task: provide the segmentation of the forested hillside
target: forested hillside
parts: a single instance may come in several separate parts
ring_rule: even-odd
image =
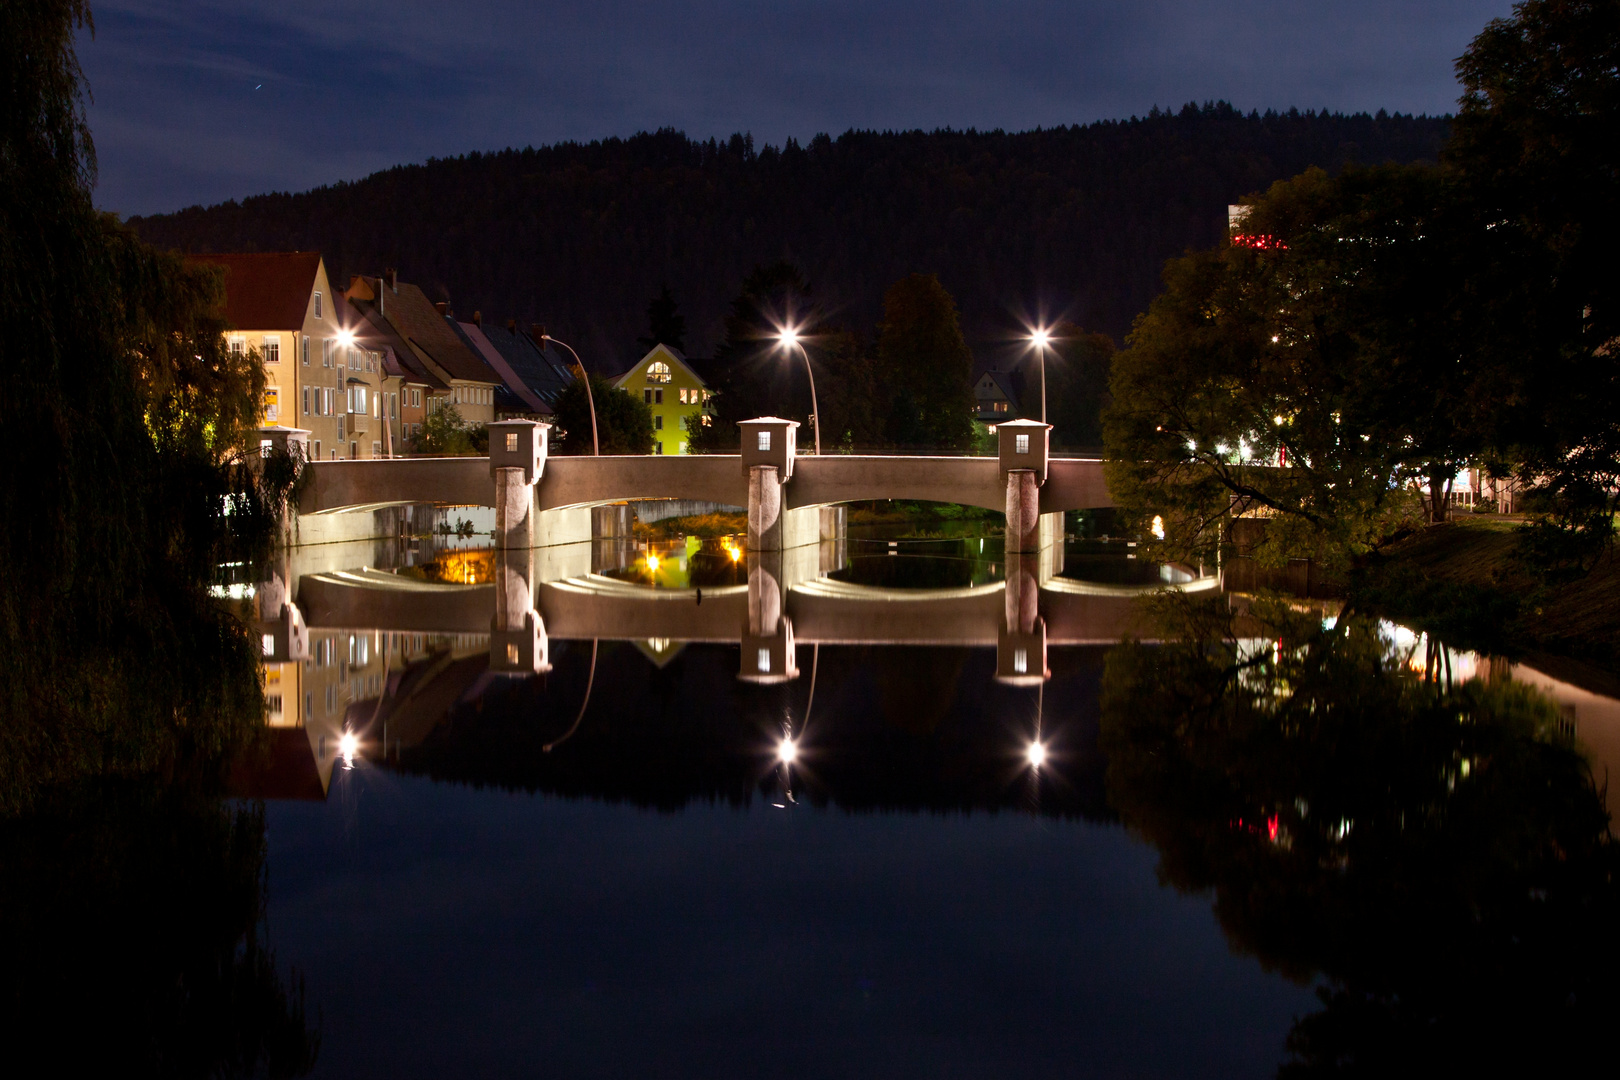
[[[1121,121],[1026,132],[860,132],[756,150],[749,136],[699,143],[676,131],[429,161],[300,194],[273,194],[131,221],[143,237],[161,245],[194,251],[313,249],[323,252],[334,281],[389,266],[463,313],[541,322],[589,355],[620,357],[636,352],[649,300],[667,282],[688,319],[688,352],[705,356],[721,337],[724,313],[751,267],[784,257],[800,266],[822,304],[863,334],[874,327],[886,287],[911,272],[936,273],[960,305],[965,331],[981,358],[1025,316],[1061,317],[1120,339],[1156,293],[1166,257],[1219,240],[1228,203],[1308,167],[1434,158],[1448,128],[1445,118],[1303,112],[1243,114],[1220,102]]]

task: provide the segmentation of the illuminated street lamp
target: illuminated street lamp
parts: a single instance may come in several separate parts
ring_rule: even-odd
[[[594,400],[588,375],[576,351],[566,343],[548,334],[542,334],[540,338],[541,348],[548,341],[567,349],[574,358],[579,369],[581,378],[585,385],[589,410],[591,415],[591,420],[593,440],[593,456],[600,456],[597,423],[597,418],[594,406]]]
[[[1030,334],[1029,339],[1033,345],[1039,358],[1040,376],[1040,390],[1041,412],[1040,419],[1043,424],[1047,422],[1047,405],[1045,371],[1044,359],[1046,350],[1050,343],[1051,337],[1050,332],[1044,328],[1037,328]]]
[[[790,353],[794,347],[798,348],[803,358],[809,380],[812,399],[812,417],[814,432],[816,455],[821,455],[821,446],[819,426],[819,412],[813,375],[807,351],[799,338],[797,329],[791,326],[780,330],[779,340],[784,350]]]

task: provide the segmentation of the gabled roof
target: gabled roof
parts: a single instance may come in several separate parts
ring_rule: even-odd
[[[521,382],[549,405],[555,403],[558,394],[576,380],[567,359],[555,348],[539,341],[540,330],[531,335],[517,329],[515,321],[510,321],[504,326],[486,322],[480,326],[484,339],[505,361]]]
[[[465,339],[501,378],[502,385],[497,388],[507,393],[498,395],[498,399],[512,397],[512,401],[498,400],[496,404],[507,410],[518,409],[547,414],[552,412],[550,405],[532,388],[528,386],[500,350],[493,345],[478,323],[458,323],[452,323]]]
[[[1019,397],[1014,374],[997,370],[989,370],[982,373],[980,379],[975,381],[975,388],[986,378],[990,379],[1008,401],[1016,408],[1018,404]]]
[[[430,368],[427,359],[416,352],[398,329],[378,312],[373,298],[379,282],[356,278],[344,298],[343,306],[336,309],[345,313],[343,327],[352,331],[369,348],[383,349],[394,365],[388,374],[399,374],[411,383],[423,385],[436,390],[446,389],[449,384]]]
[[[701,387],[706,387],[707,383],[703,378],[691,365],[681,351],[667,345],[659,344],[650,349],[641,359],[633,364],[623,373],[613,380],[613,385],[618,388],[623,388],[633,375],[641,371],[648,362],[657,359],[664,359],[677,365],[694,379]]]
[[[226,269],[226,290],[225,317],[237,330],[302,330],[321,263],[319,252],[276,252],[270,253],[200,254],[188,256],[194,262],[219,266]]]
[[[439,311],[417,286],[398,281],[392,289],[383,281],[373,278],[365,281],[367,290],[379,295],[382,301],[380,308],[360,298],[361,292],[351,289],[351,302],[366,305],[398,333],[441,378],[500,384],[501,378],[463,339],[453,327],[453,321]]]

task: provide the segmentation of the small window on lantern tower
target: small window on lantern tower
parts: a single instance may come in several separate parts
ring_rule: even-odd
[[[1029,434],[1015,434],[1015,453],[1022,455],[1029,453]]]
[[[771,448],[771,433],[767,430],[761,430],[758,433],[757,449],[761,451],[769,451]]]

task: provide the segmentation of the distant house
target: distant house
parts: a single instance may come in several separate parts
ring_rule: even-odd
[[[345,295],[350,305],[365,315],[380,330],[386,329],[406,347],[395,352],[403,365],[417,368],[443,387],[430,387],[424,406],[427,415],[447,405],[454,405],[464,420],[477,427],[494,421],[496,388],[504,382],[458,330],[446,304],[430,302],[419,287],[399,281],[393,269],[378,277],[355,277]]]
[[[266,377],[263,425],[304,429],[310,430],[310,454],[315,457],[346,458],[349,454],[339,407],[343,401],[344,358],[340,354],[341,327],[332,312],[332,292],[321,255],[315,252],[274,252],[189,255],[193,262],[221,267],[225,272],[225,317],[232,328],[226,334],[226,347],[234,352],[258,351]]]
[[[688,454],[686,417],[699,416],[709,423],[711,393],[680,350],[661,344],[655,346],[627,371],[614,380],[613,386],[632,394],[639,394],[650,409],[653,417],[655,454]]]
[[[551,417],[558,396],[564,388],[578,380],[555,347],[547,342],[542,328],[534,327],[528,332],[519,330],[514,320],[508,320],[504,326],[484,323],[479,313],[475,312],[472,322],[460,322],[457,327],[503,379],[504,386],[497,391],[497,414],[500,419],[542,419]]]
[[[1019,391],[1021,379],[1017,373],[988,370],[982,373],[974,386],[975,405],[974,418],[989,424],[1020,418]]]

